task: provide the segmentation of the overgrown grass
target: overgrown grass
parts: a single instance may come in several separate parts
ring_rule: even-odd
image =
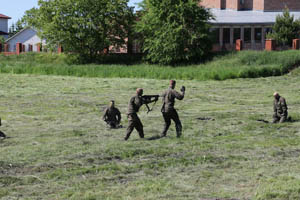
[[[18,56],[0,56],[0,73],[28,74],[51,75],[59,75],[83,77],[92,77],[111,78],[115,77],[138,78],[163,79],[200,80],[222,80],[238,78],[252,78],[274,76],[282,75],[299,66],[300,62],[300,51],[263,52],[255,51],[244,51],[240,52],[233,52],[223,56],[217,56],[211,61],[204,64],[197,65],[181,66],[174,67],[143,64],[129,65],[98,65],[96,64],[82,65],[71,64],[75,62],[72,56],[52,54],[29,54]],[[118,58],[113,55],[113,59],[117,62]]]
[[[123,141],[127,124],[126,114],[128,101],[138,87],[143,87],[145,94],[159,94],[166,88],[169,81],[148,79],[122,79],[82,78],[62,76],[21,75],[7,74],[0,74],[0,114],[2,121],[1,131],[5,132],[10,138],[0,141],[0,199],[41,199],[120,200],[147,200],[168,199],[172,200],[191,199],[228,199],[235,198],[241,200],[299,200],[300,175],[300,103],[300,77],[296,75],[251,79],[240,79],[221,81],[186,81],[178,80],[178,89],[183,84],[187,88],[185,100],[175,102],[183,125],[183,137],[177,140],[173,123],[166,138],[155,140],[149,140],[162,132],[163,124],[159,101],[151,113],[147,114],[143,106],[139,114],[144,124],[145,140],[140,140],[135,130],[128,141]],[[275,90],[279,91],[286,99],[293,122],[278,124],[265,123],[259,120],[272,121],[272,95]],[[117,106],[122,113],[123,129],[109,130],[101,120],[103,110],[111,99],[115,99]]]

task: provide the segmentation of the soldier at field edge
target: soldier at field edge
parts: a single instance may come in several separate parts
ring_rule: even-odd
[[[131,98],[129,102],[128,109],[127,118],[128,116],[128,124],[127,131],[126,135],[124,139],[127,140],[128,140],[131,134],[134,129],[135,128],[139,134],[140,138],[144,138],[144,136],[143,125],[138,116],[137,113],[142,105],[145,104],[151,103],[152,102],[157,101],[157,98],[153,100],[146,101],[146,100],[142,98],[143,93],[143,89],[142,88],[138,88],[136,91],[136,95]]]
[[[1,130],[0,133],[0,138],[6,138],[6,136]],[[0,127],[2,125],[1,121],[1,117],[0,120]]]
[[[110,106],[105,109],[103,117],[102,117],[103,119],[107,124],[110,128],[118,128],[120,126],[121,118],[121,114],[119,110],[115,107],[115,103],[114,100],[111,100],[109,105]]]
[[[274,112],[273,119],[273,123],[277,123],[277,122],[281,123],[286,121],[288,116],[288,109],[285,98],[280,96],[278,92],[276,92],[273,94],[274,98],[273,108]]]
[[[161,135],[161,137],[165,137],[166,135],[172,120],[175,122],[175,126],[177,135],[177,137],[180,137],[182,133],[182,125],[177,112],[175,108],[174,109],[175,99],[182,100],[183,100],[185,93],[185,88],[186,87],[182,86],[181,91],[183,93],[180,93],[175,90],[176,82],[175,80],[171,80],[169,88],[161,95],[163,101],[163,105],[161,110],[165,122],[163,131]]]

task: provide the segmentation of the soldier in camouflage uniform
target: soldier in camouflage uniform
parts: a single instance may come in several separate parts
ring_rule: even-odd
[[[143,89],[142,88],[138,88],[136,91],[136,95],[131,98],[129,102],[128,109],[128,114],[127,112],[128,120],[128,126],[126,135],[124,139],[127,140],[128,140],[134,128],[138,131],[140,138],[144,138],[143,125],[138,116],[137,113],[142,105],[145,104],[151,103],[152,102],[157,101],[157,97],[155,100],[148,100],[148,101],[142,98],[143,93]]]
[[[277,123],[277,122],[281,123],[286,121],[288,116],[288,108],[286,103],[285,98],[281,97],[278,92],[275,92],[274,95],[274,101],[273,106],[274,112],[273,119],[273,123]]]
[[[110,103],[109,107],[105,109],[103,117],[103,120],[108,124],[110,128],[118,128],[120,124],[121,120],[121,114],[119,110],[115,107],[115,102],[112,100]]]
[[[175,123],[175,125],[177,136],[178,137],[180,137],[182,133],[182,127],[181,122],[179,118],[178,114],[175,108],[174,109],[175,99],[181,100],[184,98],[185,92],[185,88],[186,87],[182,86],[181,91],[183,93],[180,93],[175,90],[176,82],[175,80],[172,80],[171,79],[169,88],[161,95],[163,99],[163,105],[161,111],[162,112],[165,123],[163,131],[161,136],[164,137],[166,136],[168,130],[172,119]]]

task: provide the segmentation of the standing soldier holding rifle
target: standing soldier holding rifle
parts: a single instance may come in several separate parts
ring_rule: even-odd
[[[138,116],[137,113],[142,105],[144,104],[148,105],[147,104],[158,100],[158,96],[156,96],[154,100],[151,100],[151,98],[143,98],[143,90],[142,88],[138,88],[136,91],[136,95],[131,98],[129,102],[128,109],[128,114],[127,112],[128,118],[128,126],[126,135],[124,139],[127,140],[128,140],[134,128],[138,131],[140,138],[144,138],[144,136],[143,125]]]
[[[181,122],[179,118],[178,114],[175,108],[174,109],[175,99],[181,100],[184,98],[185,92],[185,88],[186,87],[182,86],[181,91],[182,92],[181,94],[174,89],[176,85],[176,81],[171,79],[169,88],[161,95],[163,99],[163,105],[161,111],[162,112],[165,123],[163,131],[161,137],[165,137],[171,123],[171,118],[175,123],[176,131],[178,139],[181,136],[182,132],[182,127]]]

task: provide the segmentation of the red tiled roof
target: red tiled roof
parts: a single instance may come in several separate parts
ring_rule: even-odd
[[[0,13],[0,18],[5,19],[11,19],[11,18],[5,15],[1,14]]]

